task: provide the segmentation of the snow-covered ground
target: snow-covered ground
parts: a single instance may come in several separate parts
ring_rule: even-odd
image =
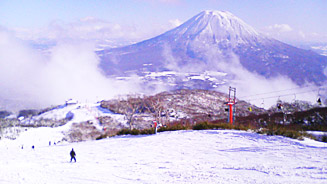
[[[65,125],[54,128],[45,127],[35,128],[10,127],[4,130],[4,135],[0,134],[0,145],[2,137],[2,142],[9,142],[5,144],[11,144],[17,146],[30,147],[33,145],[37,147],[49,145],[49,142],[54,143],[61,142],[65,137],[71,128],[73,123],[79,123],[89,121],[93,122],[92,125],[94,125],[98,130],[102,130],[103,128],[97,118],[103,116],[101,117],[110,116],[115,121],[119,123],[123,126],[128,127],[127,121],[124,115],[120,114],[116,114],[104,108],[101,108],[100,103],[75,103],[77,104],[65,105],[59,106],[51,110],[31,118],[26,119],[22,120],[22,124],[34,124],[34,122],[42,119],[61,120],[69,116],[72,118]],[[13,141],[4,138],[10,138],[17,140]]]
[[[0,140],[0,169],[0,183],[101,183],[215,183],[327,183],[327,144],[307,139],[302,141],[276,136],[266,136],[244,131],[224,130],[204,130],[202,131],[179,131],[158,133],[157,135],[143,136],[122,136],[94,141],[75,143],[68,143],[64,142],[56,145],[44,145],[36,146],[34,150],[30,147],[21,148],[19,144],[15,144],[16,140],[10,141]],[[69,151],[73,148],[76,152],[77,163],[70,163]],[[43,128],[42,132],[56,130],[49,128]],[[20,135],[26,139],[31,135]]]
[[[327,137],[327,132],[317,131],[307,131],[307,133],[313,136],[318,140],[322,141],[323,137]]]
[[[76,103],[76,104],[60,106],[54,109],[44,113],[32,118],[37,120],[40,119],[49,119],[58,120],[66,118],[67,116],[71,116],[74,118],[69,122],[75,122],[92,121],[97,122],[97,117],[104,116],[110,116],[118,121],[122,121],[123,123],[124,116],[120,114],[115,114],[107,109],[101,108],[100,103]]]

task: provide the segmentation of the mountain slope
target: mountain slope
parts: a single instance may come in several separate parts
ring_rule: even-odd
[[[106,74],[125,74],[129,71],[133,71],[137,73],[171,70],[181,70],[190,72],[217,71],[226,72],[224,67],[219,66],[222,63],[229,63],[239,59],[239,63],[248,70],[259,74],[267,78],[283,75],[287,76],[298,84],[302,84],[306,81],[321,84],[327,79],[324,74],[324,70],[327,65],[327,57],[315,53],[311,51],[303,50],[267,37],[257,32],[250,26],[229,12],[215,11],[203,11],[178,27],[154,38],[132,45],[120,48],[105,50],[98,53],[101,59],[101,66]]]
[[[86,141],[78,143],[68,143],[64,142],[59,145],[36,146],[34,150],[30,146],[26,146],[22,150],[16,140],[7,142],[0,140],[1,169],[0,178],[0,183],[22,183],[26,184],[45,183],[83,183],[87,184],[102,183],[185,183],[226,183],[230,184],[249,183],[275,184],[280,183],[326,183],[326,144],[310,140],[301,141],[277,136],[266,136],[244,131],[226,130],[207,130],[203,131],[179,131],[165,132],[149,136],[127,136],[110,138],[97,141]],[[69,163],[70,159],[69,153],[72,148],[76,151],[77,163]],[[30,140],[27,136],[21,138]],[[33,141],[27,145],[34,145]],[[46,128],[50,131],[54,128]]]

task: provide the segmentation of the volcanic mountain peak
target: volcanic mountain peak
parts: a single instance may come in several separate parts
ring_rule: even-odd
[[[203,11],[189,20],[185,23],[178,27],[166,33],[165,36],[172,36],[178,39],[185,39],[185,38],[197,41],[203,41],[217,43],[224,42],[228,42],[235,46],[236,45],[242,43],[249,43],[255,42],[264,37],[257,32],[250,26],[240,19],[235,16],[231,13],[226,11],[207,10]]]
[[[224,73],[230,74],[232,80],[234,74],[222,67],[216,68],[226,61],[230,61],[233,55],[237,56],[239,63],[247,70],[263,76],[267,78],[272,78],[278,76],[286,76],[296,83],[302,85],[306,82],[311,82],[320,85],[327,81],[325,70],[327,66],[327,57],[319,55],[311,51],[303,50],[262,35],[253,28],[231,13],[224,11],[209,11],[208,10],[199,13],[180,26],[158,36],[138,43],[120,48],[106,50],[100,53],[102,61],[101,66],[106,73],[127,73],[131,71],[161,72],[166,71],[183,71],[183,73],[191,72],[218,71]],[[194,81],[190,86],[196,86]],[[221,77],[215,79],[222,81]],[[177,87],[180,83],[176,82]]]

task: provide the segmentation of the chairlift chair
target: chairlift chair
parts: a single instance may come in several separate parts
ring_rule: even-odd
[[[320,93],[320,89],[318,90],[317,101],[318,105],[322,106],[320,105],[322,105],[322,101],[320,95],[321,97]]]
[[[318,105],[322,105],[322,102],[320,96],[317,100]]]

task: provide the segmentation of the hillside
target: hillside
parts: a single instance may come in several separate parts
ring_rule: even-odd
[[[132,96],[125,99],[120,99],[105,101],[101,101],[101,107],[106,108],[113,112],[127,114],[130,112],[135,111],[133,118],[136,120],[135,127],[138,128],[137,122],[146,123],[149,127],[154,120],[164,124],[174,121],[187,120],[194,122],[199,121],[211,120],[227,118],[228,114],[226,110],[227,106],[225,103],[229,96],[221,92],[206,90],[188,90],[184,89],[182,90],[178,90],[160,93],[153,96],[137,97]],[[252,113],[261,113],[266,111],[244,101],[237,101],[236,108],[236,116],[245,116],[250,114],[248,107],[252,108]]]
[[[266,136],[244,131],[222,130],[207,130],[205,131],[184,131],[166,132],[148,136],[123,136],[95,141],[89,141],[77,143],[69,143],[65,142],[58,145],[39,145],[33,149],[27,144],[23,149],[14,141],[0,141],[0,165],[1,169],[0,176],[0,183],[22,183],[26,184],[43,183],[82,183],[86,184],[109,183],[199,183],[224,183],[228,184],[251,183],[273,184],[286,183],[325,183],[327,179],[326,154],[326,144],[306,139],[302,141],[276,136]],[[72,148],[76,151],[77,163],[70,163],[69,153]],[[24,139],[30,139],[26,135]]]
[[[164,92],[151,96],[143,96],[133,95],[110,100],[105,100],[101,102],[93,104],[75,102],[71,104],[66,104],[52,107],[41,110],[21,110],[16,117],[10,116],[0,119],[0,132],[3,131],[3,137],[13,139],[20,134],[25,131],[23,127],[29,128],[44,127],[57,127],[59,139],[52,141],[59,141],[66,140],[70,142],[89,140],[93,140],[99,137],[115,135],[118,131],[124,128],[146,129],[150,128],[155,120],[163,125],[171,122],[186,120],[190,122],[212,121],[212,120],[228,118],[226,108],[228,107],[224,104],[228,98],[226,94],[214,91],[200,90],[188,90],[177,90],[168,92]],[[236,107],[236,116],[245,116],[250,113],[248,109],[251,106],[253,110],[251,113],[261,113],[266,111],[243,101],[238,101]],[[47,144],[50,139],[45,133],[42,144]]]

